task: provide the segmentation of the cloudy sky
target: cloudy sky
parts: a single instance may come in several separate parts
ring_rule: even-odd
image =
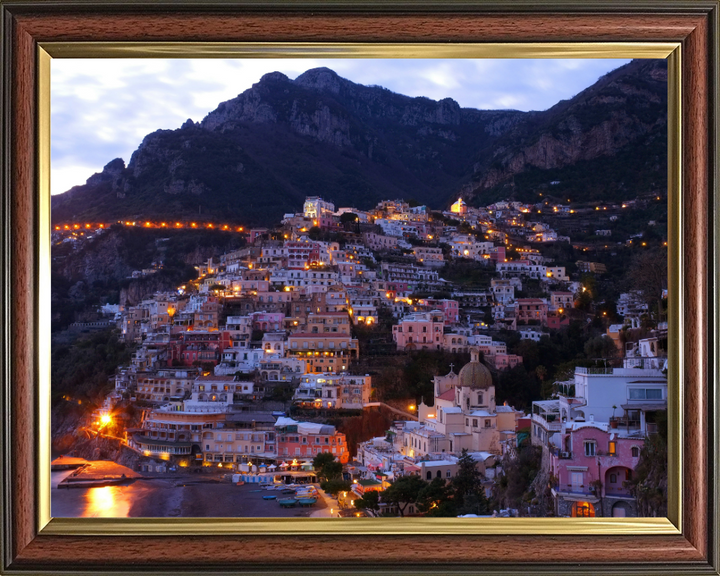
[[[53,59],[51,67],[51,192],[56,195],[80,184],[114,158],[123,158],[126,163],[145,135],[159,129],[177,129],[188,118],[199,122],[221,102],[235,97],[255,83],[267,72],[280,71],[293,79],[310,68],[325,66],[356,83],[383,86],[395,92],[411,96],[425,96],[436,100],[451,97],[464,107],[488,109],[545,110],[561,100],[570,98],[628,60],[491,60],[455,59],[451,60],[277,59],[222,59]]]

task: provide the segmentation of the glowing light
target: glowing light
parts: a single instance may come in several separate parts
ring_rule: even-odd
[[[103,414],[100,420],[101,424],[105,426],[110,424],[112,421],[112,417],[108,414]]]

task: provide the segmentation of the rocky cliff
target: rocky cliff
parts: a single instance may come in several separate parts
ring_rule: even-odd
[[[267,74],[248,90],[217,107],[198,123],[189,120],[178,130],[160,130],[147,136],[126,164],[117,158],[84,184],[52,199],[54,221],[150,217],[225,218],[249,224],[276,223],[285,212],[298,210],[306,195],[320,195],[338,204],[369,208],[382,198],[409,197],[436,208],[443,208],[460,193],[467,196],[492,194],[509,181],[517,187],[516,177],[529,172],[557,170],[602,158],[614,158],[649,141],[663,142],[666,126],[666,69],[663,61],[635,61],[601,78],[594,86],[544,112],[486,111],[462,108],[454,101],[407,97],[376,86],[364,86],[348,81],[327,68],[311,69],[293,80],[278,72]],[[664,178],[664,158],[659,158],[651,168]]]

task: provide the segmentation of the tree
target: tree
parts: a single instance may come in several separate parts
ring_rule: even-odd
[[[352,212],[344,212],[340,217],[340,223],[344,224],[354,222],[358,219],[358,215]]]
[[[416,475],[401,476],[385,490],[382,495],[382,500],[389,504],[394,504],[397,508],[401,517],[404,517],[404,512],[410,504],[416,503],[421,491],[427,486],[426,482]]]
[[[348,481],[340,479],[333,479],[327,481],[320,484],[321,489],[330,494],[334,496],[338,494],[338,492],[345,491],[349,491],[351,488],[351,483]]]
[[[380,510],[379,501],[379,493],[376,491],[370,491],[365,493],[363,497],[355,500],[354,503],[355,507],[360,510],[367,510],[376,513]]]
[[[337,479],[342,475],[342,464],[335,461],[335,456],[327,451],[316,455],[313,460],[313,466],[319,477],[329,481]]]
[[[456,504],[453,500],[453,492],[451,487],[443,478],[434,478],[426,487],[421,490],[418,496],[417,504],[418,510],[424,513],[428,516],[443,517],[453,517],[457,516]]]
[[[657,312],[659,321],[662,314],[662,292],[667,286],[667,252],[662,248],[658,248],[643,250],[634,256],[627,273],[632,287],[642,293],[643,298],[648,305],[649,310]]]
[[[656,422],[658,426],[658,433],[647,437],[640,453],[640,457],[632,478],[625,483],[631,493],[637,500],[638,516],[667,516],[667,414],[664,410],[656,413]]]
[[[541,449],[536,446],[529,445],[520,448],[516,457],[510,458],[506,455],[503,460],[502,465],[504,473],[496,479],[495,488],[496,499],[501,507],[520,508],[522,504],[531,502],[536,495],[532,489],[532,485],[541,468]]]
[[[451,482],[452,487],[454,491],[454,499],[459,514],[468,513],[472,513],[479,514],[488,512],[487,500],[482,482],[482,477],[476,466],[476,462],[473,457],[469,455],[466,449],[463,449],[460,457],[458,460],[458,472]],[[474,509],[470,512],[466,511],[468,509]]]
[[[585,342],[584,350],[586,355],[589,359],[596,359],[600,358],[605,359],[612,358],[616,356],[618,352],[617,348],[612,339],[606,336],[602,335]]]

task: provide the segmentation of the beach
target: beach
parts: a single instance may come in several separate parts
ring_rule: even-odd
[[[208,477],[196,474],[181,474],[139,479],[125,485],[84,488],[60,489],[56,487],[68,472],[52,472],[51,505],[53,517],[226,517],[252,518],[273,517],[307,517],[330,516],[328,508],[333,501],[321,494],[314,506],[306,508],[282,508],[276,500],[264,500],[262,495],[277,494],[278,498],[287,497],[278,491],[269,491],[256,484],[235,485],[213,476]]]

